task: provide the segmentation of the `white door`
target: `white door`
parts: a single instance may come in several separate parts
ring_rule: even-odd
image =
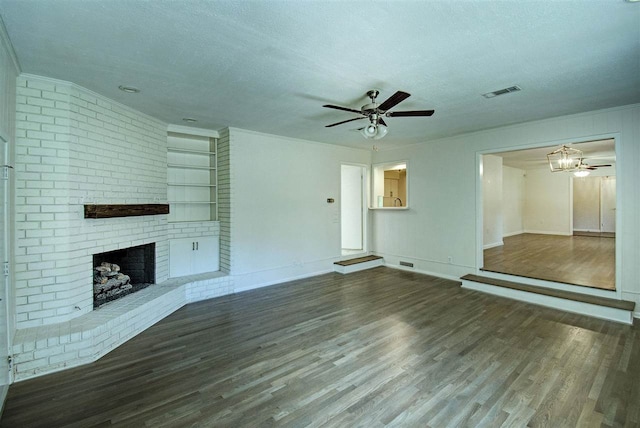
[[[601,229],[601,177],[573,177],[573,230],[584,232],[599,232]]]
[[[614,233],[616,226],[616,177],[603,177],[601,181],[601,232],[609,232]]]
[[[346,251],[363,250],[363,188],[364,168],[360,166],[348,165],[342,165],[341,170],[341,237],[343,254]]]
[[[0,209],[0,261],[2,264],[2,269],[0,273],[1,282],[0,287],[0,389],[11,382],[7,357],[9,354],[9,330],[8,315],[9,317],[8,305],[9,275],[4,273],[4,265],[8,266],[10,249],[9,244],[10,235],[9,218],[10,209],[9,202],[9,178],[10,170],[5,168],[8,158],[8,143],[0,134],[0,175],[0,202],[2,206]]]

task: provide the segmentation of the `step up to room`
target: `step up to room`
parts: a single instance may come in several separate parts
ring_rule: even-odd
[[[629,324],[633,324],[633,312],[635,308],[635,302],[620,300],[537,286],[472,274],[461,277],[463,287],[492,294],[567,311]]]
[[[367,256],[334,262],[334,271],[340,273],[345,274],[359,271],[364,270],[383,265],[384,261],[382,257],[370,255],[371,256]]]

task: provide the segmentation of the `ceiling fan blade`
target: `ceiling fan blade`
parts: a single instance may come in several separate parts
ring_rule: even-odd
[[[378,109],[382,111],[388,110],[395,106],[410,96],[410,94],[400,91],[398,91],[390,97],[381,104],[379,105]]]
[[[384,126],[388,126],[387,125],[382,118],[379,118],[378,121],[378,123]]]
[[[435,111],[433,110],[421,110],[417,111],[407,111],[391,112],[387,112],[385,115],[388,117],[414,117],[427,116],[431,116],[433,115]]]
[[[339,122],[324,126],[327,127],[331,127],[343,124],[349,122],[357,120],[365,119],[366,117],[363,116],[363,117],[354,118]]]
[[[584,165],[590,168],[594,168],[605,167],[610,167],[613,165],[609,164],[593,165],[586,165],[586,164]]]
[[[354,113],[363,114],[360,110],[357,110],[339,106],[331,105],[323,105],[323,107],[328,108],[330,108]]]

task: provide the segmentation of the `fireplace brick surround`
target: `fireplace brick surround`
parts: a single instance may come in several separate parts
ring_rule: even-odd
[[[17,81],[16,154],[16,222],[15,266],[16,333],[13,342],[15,381],[93,361],[185,304],[233,292],[233,279],[222,272],[169,279],[168,240],[193,235],[220,236],[220,222],[204,222],[185,224],[168,223],[166,215],[95,219],[84,219],[84,204],[150,204],[167,203],[167,124],[145,115],[71,83],[22,74]],[[155,243],[155,285],[93,310],[92,254]],[[228,264],[221,260],[222,269],[228,271]],[[229,242],[222,233],[223,246]]]
[[[63,82],[23,75],[17,81],[16,160],[16,263],[15,268],[17,329],[65,322],[92,311],[93,299],[90,274],[93,254],[156,242],[156,284],[168,279],[167,219],[165,215],[99,219],[84,219],[84,204],[128,204],[166,202],[166,124],[114,103],[75,85]]]

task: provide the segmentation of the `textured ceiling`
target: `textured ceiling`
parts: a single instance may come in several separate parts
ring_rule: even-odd
[[[436,109],[431,118],[388,118],[389,135],[375,143],[382,149],[423,142],[430,139],[526,121],[640,102],[640,4],[621,0],[511,1],[282,1],[0,0],[0,10],[23,72],[71,81],[169,123],[186,125],[181,118],[192,117],[199,121],[193,126],[212,129],[231,127],[354,147],[371,148],[371,143],[354,130],[360,121],[325,129],[324,125],[354,117],[352,113],[321,108],[326,103],[358,108],[367,102],[366,90],[379,88],[382,100],[400,89],[413,95],[394,110]],[[480,94],[519,84],[523,91],[487,100]],[[141,88],[140,94],[126,94],[118,90],[119,84]]]

